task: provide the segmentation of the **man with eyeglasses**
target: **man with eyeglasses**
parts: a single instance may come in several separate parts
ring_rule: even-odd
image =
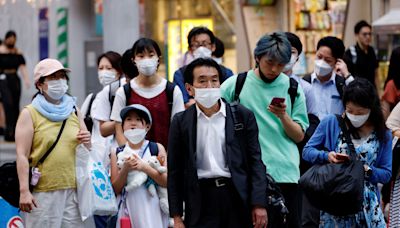
[[[216,50],[215,41],[215,37],[212,31],[205,27],[193,27],[188,35],[188,45],[189,43],[188,51],[185,55],[183,61],[188,64],[195,59],[200,58],[212,58],[212,53]],[[194,98],[189,95],[185,88],[183,75],[186,68],[186,65],[175,71],[174,76],[174,81],[180,88],[182,92],[185,105],[186,108],[190,106],[195,103]],[[222,72],[222,76],[221,85],[225,80],[225,79],[233,75],[232,71],[222,65],[220,65]]]
[[[372,29],[370,24],[363,20],[357,23],[354,28],[354,31],[356,39],[356,45],[351,46],[347,49],[343,58],[348,67],[349,72],[356,77],[360,77],[365,78],[369,81],[376,86],[378,86],[378,63],[377,58],[375,54],[374,48],[370,46],[371,42],[372,35],[371,30]]]

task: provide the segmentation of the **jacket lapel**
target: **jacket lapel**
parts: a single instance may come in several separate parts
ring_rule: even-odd
[[[188,110],[188,117],[187,122],[188,120],[188,125],[189,151],[190,149],[189,154],[191,159],[193,163],[193,168],[194,166],[196,170],[196,160],[197,154],[196,154],[197,134],[197,112],[196,105],[192,105]]]

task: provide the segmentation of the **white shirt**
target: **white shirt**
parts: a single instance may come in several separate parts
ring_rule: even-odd
[[[150,88],[143,88],[138,85],[135,79],[130,81],[131,88],[139,95],[145,98],[150,99],[155,97],[162,93],[166,89],[167,80],[163,78],[160,83],[154,87]],[[111,114],[111,119],[118,122],[122,122],[120,115],[121,110],[126,106],[126,98],[125,93],[123,87],[121,87],[117,90]],[[178,86],[175,86],[173,93],[173,101],[171,115],[171,120],[176,113],[180,112],[185,110],[184,105],[182,93]]]
[[[197,114],[197,130],[196,149],[197,159],[196,161],[198,177],[200,179],[204,178],[231,177],[231,175],[225,159],[226,147],[225,127],[226,117],[226,105],[221,99],[220,102],[221,106],[219,111],[210,117],[207,117],[196,104]]]

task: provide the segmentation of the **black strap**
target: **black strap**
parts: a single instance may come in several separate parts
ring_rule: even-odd
[[[173,94],[176,84],[174,83],[170,83],[172,82],[167,81],[166,88],[166,92],[170,113],[172,113],[173,99]]]
[[[64,129],[67,119],[65,119],[62,124],[61,128],[57,136],[56,140],[52,145],[42,157],[39,161],[38,164],[43,163],[47,157],[55,147],[59,140]]]
[[[288,91],[288,93],[290,96],[292,109],[293,111],[294,103],[298,95],[297,91],[298,89],[298,83],[295,79],[291,78],[290,79],[290,85]]]
[[[131,90],[130,83],[126,83],[123,87],[126,99],[126,106],[130,105],[129,104],[130,97],[131,93]]]
[[[238,74],[235,86],[234,102],[235,101],[241,102],[240,101],[239,96],[243,87],[247,76],[247,72],[243,72]]]
[[[311,83],[311,74],[307,74],[305,75],[304,75],[302,79],[308,82],[309,83]]]
[[[335,78],[335,82],[336,88],[339,94],[340,98],[344,97],[343,96],[343,88],[345,85],[345,80],[342,76],[336,75]]]
[[[241,119],[241,115],[238,114],[238,102],[231,102],[233,103],[229,103],[229,106],[232,114],[232,118],[234,123],[234,127],[235,131],[240,131],[244,129],[243,120]]]
[[[336,115],[336,117],[339,122],[339,124],[344,135],[345,139],[346,142],[350,151],[350,156],[351,156],[353,160],[357,158],[357,156],[355,148],[350,136],[350,134],[347,127],[345,123],[345,121],[342,116],[338,115]]]
[[[91,118],[91,108],[94,101],[97,95],[98,94],[92,94],[92,96],[89,102],[89,106],[85,116],[87,118]]]

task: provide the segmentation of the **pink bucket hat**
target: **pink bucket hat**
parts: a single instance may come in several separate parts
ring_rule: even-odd
[[[65,70],[66,72],[70,72],[71,70],[67,68],[64,68],[64,67],[61,62],[57,61],[59,60],[53,59],[48,58],[43,60],[42,60],[35,66],[34,71],[34,83],[36,84],[39,80],[41,77],[45,77],[50,75],[60,70]]]

